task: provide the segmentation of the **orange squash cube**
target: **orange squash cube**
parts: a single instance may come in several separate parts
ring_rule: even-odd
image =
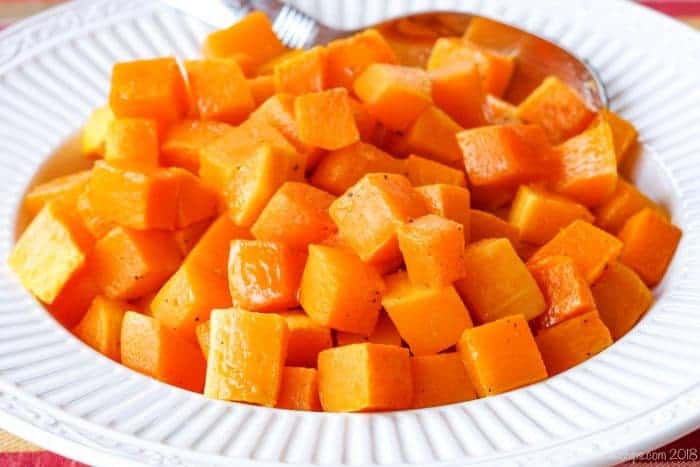
[[[307,184],[298,182],[286,182],[271,198],[252,227],[251,232],[256,239],[263,240],[281,242],[295,249],[305,250],[310,243],[317,243],[336,232],[336,227],[327,211],[336,197]]]
[[[44,206],[50,202],[58,203],[66,209],[72,211],[76,209],[80,197],[88,183],[91,176],[91,171],[87,170],[58,177],[35,186],[25,195],[24,202],[24,207],[27,213],[30,217],[34,217]]]
[[[179,189],[176,204],[175,228],[181,229],[194,224],[200,221],[214,217],[218,211],[219,198],[216,192],[206,186],[198,177],[183,169],[177,168],[170,168],[169,171],[179,178]]]
[[[395,53],[380,33],[374,29],[367,29],[361,32],[349,37],[336,40],[329,43],[327,47],[326,65],[327,69],[327,88],[342,87],[351,90],[356,78],[370,65],[376,63],[398,64]]]
[[[81,223],[69,210],[56,203],[49,202],[32,221],[15,244],[8,258],[8,263],[24,287],[43,302],[49,304],[55,301],[62,290],[85,263],[87,254],[93,246],[94,240]]]
[[[251,63],[251,68],[256,68],[265,62],[285,51],[285,47],[273,31],[271,22],[262,11],[254,11],[228,28],[216,31],[207,36],[203,49],[205,56],[211,58],[232,58],[243,54]]]
[[[444,287],[465,276],[464,251],[465,247],[464,228],[461,224],[432,214],[428,214],[409,223],[400,226],[397,230],[399,246],[406,265],[407,272],[412,283],[429,287]]]
[[[272,407],[277,403],[287,351],[289,331],[283,318],[278,315],[269,313],[257,313],[233,308],[212,311],[210,323],[210,346],[208,354],[204,395],[211,398],[252,403]]]
[[[547,378],[547,370],[524,316],[519,314],[502,318],[464,331],[457,345],[460,355],[478,395],[484,397],[505,392],[540,381]]]
[[[322,47],[318,46],[311,49],[294,55],[274,66],[273,74],[276,92],[280,93],[282,92],[296,95],[323,91],[326,87],[326,50]]]
[[[413,385],[413,408],[421,408],[437,406],[476,399],[476,393],[460,357],[457,351],[434,355],[412,356],[410,360]]]
[[[277,402],[275,407],[280,408],[294,410],[318,411],[322,410],[319,398],[317,370],[312,368],[303,368],[287,366],[283,368],[281,385]]]
[[[195,263],[200,270],[207,270],[218,276],[226,281],[228,280],[228,260],[231,243],[234,240],[253,239],[248,229],[241,227],[235,225],[228,213],[224,213],[210,226],[194,247],[186,258],[185,263]]]
[[[528,321],[546,310],[545,300],[535,280],[508,240],[504,238],[483,240],[470,244],[465,251],[466,276],[455,283],[457,290],[467,306],[480,323],[485,323],[521,313]]]
[[[338,330],[368,335],[372,332],[376,324],[381,306],[381,296],[385,289],[384,283],[378,272],[371,266],[362,262],[356,255],[345,249],[319,245],[310,245],[308,259],[304,269],[299,292],[299,301],[306,313],[318,324]]]
[[[551,327],[565,320],[595,309],[596,305],[590,289],[584,277],[579,273],[573,260],[567,256],[550,256],[528,265],[529,269],[543,293],[547,304],[547,308],[544,313],[535,318],[535,327],[539,329]]]
[[[199,268],[194,262],[185,262],[163,285],[152,300],[150,307],[152,316],[157,319],[180,337],[194,342],[196,338],[195,327],[200,323],[207,321],[212,309],[230,307],[232,302],[227,283],[224,279],[210,271]]]
[[[504,208],[512,202],[517,192],[517,185],[505,186],[490,186],[486,185],[480,186],[474,186],[473,183],[470,187],[471,198],[473,207],[481,210],[492,211]]]
[[[87,311],[95,297],[100,294],[100,289],[89,266],[89,261],[85,265],[75,272],[52,303],[46,306],[50,314],[62,325],[68,329],[73,328],[80,321]]]
[[[603,271],[605,266],[617,258],[622,249],[622,242],[613,236],[583,220],[576,220],[563,229],[551,240],[534,253],[528,262],[532,265],[544,258],[552,256],[569,256],[574,262],[578,270],[589,284],[593,284]]]
[[[437,107],[431,106],[420,114],[408,131],[404,138],[404,144],[410,153],[420,154],[440,163],[450,165],[461,165],[462,154],[457,142],[456,135],[463,128],[453,120],[444,112]]]
[[[86,314],[73,330],[74,334],[86,344],[112,360],[119,362],[121,357],[121,352],[120,348],[122,321],[128,306],[126,303],[108,299],[102,296],[96,296]]]
[[[315,323],[307,314],[302,311],[291,311],[279,313],[285,320],[289,329],[289,338],[288,351],[286,361],[286,365],[293,366],[315,368],[317,365],[317,357],[319,352],[333,346],[331,332],[329,328]]]
[[[407,349],[392,345],[362,343],[360,344],[348,345],[326,350],[319,354],[319,367],[318,371],[320,400],[324,411],[333,412],[355,412],[377,410],[403,409],[411,406],[413,396],[409,353]]]
[[[669,222],[665,217],[655,210],[650,208],[645,208],[627,220],[618,236],[623,244],[620,256],[620,262],[633,269],[648,286],[653,287],[661,281],[669,265],[681,238],[682,232],[679,228]]]
[[[637,141],[638,135],[636,128],[629,122],[610,110],[605,108],[600,110],[589,126],[594,126],[603,121],[607,122],[611,128],[616,157],[618,165],[622,162],[627,154]]]
[[[92,207],[90,192],[89,179],[88,184],[78,198],[76,206],[78,214],[84,226],[92,235],[96,239],[100,239],[116,226],[114,222],[100,214]]]
[[[329,152],[318,164],[311,178],[311,183],[315,186],[335,195],[340,195],[350,188],[365,175],[372,172],[393,173],[399,174],[405,172],[405,164],[403,160],[394,158],[389,154],[370,144],[362,142],[358,142],[354,144],[338,150]]]
[[[578,134],[590,123],[594,115],[580,95],[557,77],[551,76],[543,81],[540,86],[531,93],[524,101],[519,104],[516,114],[518,118],[526,122],[538,124],[544,129],[552,143],[558,144]]]
[[[440,67],[429,71],[432,91],[432,98],[435,104],[446,113],[460,125],[465,128],[471,128],[481,126],[486,124],[484,109],[485,98],[478,69],[474,63],[459,62]]]
[[[101,161],[97,161],[93,169],[93,173],[89,183],[89,191],[90,203],[93,215],[122,226],[140,230],[154,229],[171,230],[175,228],[177,206],[176,202],[180,186],[180,178],[174,173],[165,169],[157,169],[144,173]]]
[[[380,313],[377,323],[373,331],[366,339],[370,343],[401,346],[402,344],[402,340],[401,336],[393,322],[390,318],[387,313]]]
[[[105,143],[104,159],[109,162],[113,162],[124,167],[130,167],[136,170],[148,170],[158,167],[159,161],[159,147],[158,124],[156,120],[141,118],[116,118],[110,125],[106,134]]]
[[[197,341],[202,351],[205,361],[208,357],[210,340],[210,322],[206,321],[197,325],[195,328],[195,333]]]
[[[652,208],[656,207],[654,203],[633,185],[619,178],[614,192],[606,201],[595,209],[596,223],[599,227],[615,235],[618,233],[628,219],[646,207]]]
[[[366,106],[369,113],[381,123],[391,130],[400,131],[407,130],[432,103],[431,92],[431,83],[427,72],[416,68],[384,64],[372,64],[356,79],[353,88],[355,93]]]
[[[407,158],[405,165],[407,178],[415,186],[429,185],[441,183],[454,185],[462,187],[466,187],[466,177],[464,171],[460,169],[456,169],[432,160],[417,156],[412,155]]]
[[[467,309],[455,290],[452,286],[433,288],[412,284],[406,273],[400,272],[386,277],[387,291],[382,300],[382,304],[404,341],[406,341],[414,355],[422,355],[433,354],[446,349],[456,344],[463,330],[472,326],[471,318]]]
[[[462,131],[456,135],[463,154],[464,164],[471,184],[475,186],[498,187],[538,180],[550,174],[553,166],[548,157],[548,146],[544,132],[541,128],[535,125],[497,125],[483,127]]]
[[[344,194],[333,202],[329,210],[331,217],[338,227],[338,231],[343,242],[353,249],[363,261],[371,262],[376,264],[388,262],[400,257],[396,230],[400,225],[427,213],[427,208],[405,177],[393,174],[372,173],[365,176]]]
[[[96,158],[101,157],[104,153],[104,147],[106,134],[109,127],[114,118],[114,114],[108,104],[94,109],[83,127],[81,135],[81,153],[87,157]]]
[[[160,161],[163,166],[168,167],[174,166],[183,168],[195,174],[199,172],[199,165],[200,149],[224,135],[232,127],[226,123],[196,120],[183,120],[169,127],[160,147]]]
[[[232,124],[238,124],[245,120],[255,107],[254,100],[246,79],[240,67],[234,60],[210,59],[186,61],[185,66],[187,72],[192,104],[197,116],[202,120],[212,120],[221,121]]]
[[[594,217],[585,206],[558,195],[533,187],[523,185],[519,188],[509,213],[509,223],[519,230],[522,241],[537,245],[542,245],[550,240],[563,228],[578,219],[593,223]]]
[[[204,386],[206,363],[199,348],[194,344],[179,338],[158,321],[152,318],[133,311],[127,311],[124,315],[122,322],[121,337],[121,360],[122,364],[133,370],[167,383],[195,392],[201,393]]]
[[[604,122],[566,141],[555,148],[554,153],[559,160],[560,167],[559,172],[553,184],[554,190],[587,206],[596,206],[601,204],[613,194],[618,180],[617,165],[610,126]]]
[[[535,339],[548,372],[552,376],[560,373],[586,360],[611,345],[613,341],[609,331],[598,315],[597,311],[594,310],[572,318],[547,329],[540,331]]]
[[[232,240],[229,256],[228,269],[229,287],[234,306],[240,307],[254,311],[271,311],[292,308],[298,305],[297,295],[306,257],[305,252],[294,251],[284,244],[269,241],[249,240]]]
[[[485,239],[490,239],[507,238],[511,243],[513,247],[516,251],[520,251],[521,246],[519,230],[515,227],[494,214],[476,209],[470,209],[470,241],[473,243]]]
[[[378,127],[378,121],[368,112],[366,105],[353,97],[350,97],[349,99],[361,141],[369,142],[373,141],[375,135]]]
[[[487,122],[493,125],[512,124],[521,123],[516,115],[517,107],[495,96],[488,94],[485,99],[484,104],[484,114]]]
[[[249,79],[248,84],[256,107],[260,106],[264,102],[275,94],[275,85],[273,75],[262,75]]]
[[[337,347],[346,345],[350,345],[360,343],[368,342],[368,336],[363,335],[359,334],[341,331],[335,331],[335,346]]]
[[[185,257],[190,253],[197,243],[212,224],[213,219],[208,218],[180,229],[174,232],[173,236],[178,246],[183,257]]]
[[[329,90],[306,94],[297,97],[294,102],[294,113],[299,134],[299,139],[306,144],[328,150],[335,150],[353,144],[359,140],[359,133],[355,121],[347,90],[338,88]]]
[[[148,118],[168,123],[180,119],[188,112],[188,97],[185,82],[175,58],[160,58],[118,63],[113,66],[109,99],[110,108],[116,117],[135,117]]]
[[[416,188],[416,192],[421,196],[425,203],[430,214],[434,214],[456,222],[462,225],[466,243],[470,242],[470,193],[468,189],[452,185],[444,184],[433,184],[421,186]]]
[[[603,273],[591,287],[600,318],[608,328],[614,340],[618,340],[633,327],[652,304],[653,296],[649,289],[634,271],[623,264],[618,262],[612,262]]]
[[[105,236],[97,241],[90,256],[90,265],[101,290],[108,298],[124,300],[135,299],[157,290],[177,269],[181,260],[179,248],[169,233],[158,231],[137,231],[117,226]]]

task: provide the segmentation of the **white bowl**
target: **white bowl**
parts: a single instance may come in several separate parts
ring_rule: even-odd
[[[557,41],[588,60],[599,71],[611,97],[611,107],[638,126],[644,150],[634,176],[644,190],[667,207],[685,234],[666,279],[656,290],[657,302],[636,328],[608,350],[569,371],[538,384],[490,398],[436,408],[375,414],[332,414],[295,412],[210,400],[139,375],[95,353],[58,325],[20,286],[3,261],[0,270],[0,426],[61,454],[89,463],[112,465],[136,464],[199,465],[327,464],[554,465],[618,462],[665,443],[700,426],[700,141],[700,36],[676,22],[622,0],[324,0],[296,0],[298,5],[329,23],[357,27],[409,12],[444,10],[472,12],[500,19]],[[14,240],[18,210],[24,191],[49,154],[80,127],[92,108],[105,102],[111,66],[115,61],[160,55],[196,56],[208,26],[152,1],[80,0],[51,10],[0,32],[0,257],[6,258]]]

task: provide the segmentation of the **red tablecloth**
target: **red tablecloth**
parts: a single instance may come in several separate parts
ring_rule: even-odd
[[[83,465],[41,449],[4,431],[0,430],[0,467],[22,467],[29,466],[54,467],[77,467]],[[700,466],[700,461],[690,462],[683,462],[688,459],[696,459],[700,451],[700,430],[691,434],[673,443],[628,462],[634,465],[639,464],[647,466],[684,465],[693,465]],[[700,0],[679,0],[675,1],[655,0],[647,0],[640,2],[686,22],[700,29]],[[62,0],[0,0],[0,29],[14,21],[39,11],[61,1]]]

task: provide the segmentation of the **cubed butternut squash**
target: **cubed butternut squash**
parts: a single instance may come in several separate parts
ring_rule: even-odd
[[[400,175],[381,173],[373,173],[367,175],[332,203],[329,212],[337,226],[341,239],[359,255],[362,260],[377,264],[387,262],[400,257],[396,230],[402,224],[427,213],[427,208],[410,184],[408,179]]]
[[[516,251],[520,251],[521,247],[520,236],[519,230],[515,227],[494,214],[480,210],[474,209],[470,209],[470,242],[476,242],[485,239],[492,239],[505,238],[509,240]]]
[[[225,280],[228,280],[228,261],[231,242],[234,240],[253,239],[248,229],[241,227],[235,225],[228,213],[224,213],[210,226],[185,259],[185,262],[196,263],[199,268],[209,271]]]
[[[633,148],[637,141],[638,134],[636,129],[630,122],[605,107],[599,111],[595,118],[591,121],[591,127],[603,121],[607,122],[611,128],[616,157],[618,164],[621,164],[628,152]]]
[[[71,279],[85,264],[87,255],[93,247],[94,239],[78,219],[71,211],[57,203],[49,202],[39,212],[19,238],[9,255],[8,264],[25,288],[46,304],[51,304],[56,300],[62,290]]]
[[[653,296],[650,290],[633,270],[619,262],[610,263],[603,273],[592,286],[591,289],[600,318],[608,328],[614,340],[618,340],[629,331],[649,308],[653,301]]]
[[[195,333],[198,345],[199,345],[205,360],[208,358],[210,339],[210,333],[211,329],[209,320],[197,325],[195,328]]]
[[[517,117],[525,122],[538,124],[544,129],[553,144],[558,144],[580,133],[590,122],[595,115],[588,107],[585,101],[578,93],[557,77],[549,76],[524,101],[520,103],[516,112]]]
[[[302,311],[291,311],[279,313],[285,320],[289,329],[289,339],[286,365],[293,366],[315,368],[317,364],[318,353],[333,346],[331,331],[328,327],[319,325],[310,318],[307,314]]]
[[[405,272],[400,272],[386,277],[387,291],[382,300],[382,304],[402,338],[409,346],[414,355],[424,355],[433,354],[446,349],[456,344],[463,330],[473,326],[469,312],[454,288],[450,285],[443,287],[433,288],[412,284]]]
[[[284,319],[278,315],[257,313],[235,308],[214,310],[211,314],[210,327],[210,346],[208,354],[204,396],[217,399],[246,402],[272,407],[277,403],[282,381],[282,375],[288,347],[289,331]]]
[[[572,318],[539,332],[535,339],[550,377],[575,366],[600,352],[612,344],[612,339],[609,331],[598,315],[596,310]]]
[[[273,73],[276,92],[283,92],[295,95],[309,93],[318,92],[326,89],[326,48],[317,46],[311,49],[294,55],[274,66]]]
[[[457,142],[456,135],[463,128],[436,106],[430,106],[420,114],[411,126],[405,136],[404,141],[407,151],[421,155],[443,164],[461,166],[462,154]]]
[[[620,262],[633,269],[648,286],[653,287],[661,281],[668,267],[680,241],[682,233],[680,229],[671,223],[660,213],[656,210],[651,208],[645,208],[627,220],[618,236],[623,245],[620,255]]]
[[[92,204],[92,198],[89,192],[90,190],[89,179],[88,184],[78,198],[76,206],[77,212],[84,226],[92,235],[96,239],[100,239],[116,226],[116,223],[100,214],[100,210],[93,209]]]
[[[643,209],[649,207],[655,207],[655,204],[632,184],[622,179],[618,179],[615,190],[611,196],[602,204],[595,208],[594,212],[596,216],[596,225],[614,235],[618,233],[628,219]]]
[[[355,121],[360,137],[361,141],[368,142],[374,141],[373,140],[378,128],[378,122],[369,112],[365,104],[353,97],[349,97],[351,107]]]
[[[320,411],[321,407],[318,389],[318,379],[317,370],[313,368],[306,368],[287,366],[283,368],[282,375],[281,385],[277,402],[274,407],[293,410]]]
[[[248,80],[248,84],[256,107],[260,106],[264,102],[275,94],[275,87],[273,75],[261,75]]]
[[[175,229],[181,229],[196,223],[200,221],[214,217],[218,213],[219,198],[217,194],[214,190],[207,186],[197,177],[184,169],[176,168],[167,169],[179,179],[179,186],[176,204]]]
[[[195,392],[201,393],[204,387],[206,364],[200,349],[196,345],[178,337],[158,321],[151,317],[132,311],[127,311],[124,315],[122,322],[121,337],[121,363],[131,369],[169,384],[177,386]]]
[[[328,44],[326,60],[327,72],[327,88],[344,87],[351,90],[355,80],[370,64],[379,63],[395,64],[398,62],[395,54],[391,47],[376,29],[368,29],[352,36],[332,41]]]
[[[106,235],[97,241],[89,259],[93,272],[103,294],[112,299],[129,300],[137,298],[159,289],[172,273],[176,271],[181,261],[180,251],[171,234],[160,231],[138,231],[121,227],[116,227]]]
[[[205,57],[216,58],[230,58],[240,54],[245,55],[251,62],[251,66],[255,68],[270,59],[285,52],[285,47],[273,31],[271,22],[262,11],[254,11],[228,28],[216,31],[207,36],[203,48]]]
[[[417,187],[416,191],[425,203],[430,214],[434,214],[456,222],[462,225],[466,243],[470,242],[470,193],[467,188],[444,184],[434,184]]]
[[[445,112],[461,126],[465,128],[472,128],[486,124],[484,109],[485,98],[478,69],[474,63],[458,62],[430,70],[429,75],[431,82],[432,98],[436,106]]]
[[[458,350],[471,381],[478,395],[482,397],[498,394],[543,380],[548,376],[542,357],[526,321],[522,314],[502,318],[464,331],[457,345]]]
[[[319,245],[310,245],[308,259],[304,268],[299,294],[299,301],[306,313],[318,324],[338,330],[368,335],[372,332],[376,324],[381,306],[381,297],[385,289],[384,282],[378,272],[371,266],[362,262],[359,257],[345,249]]]
[[[68,329],[72,329],[80,321],[87,311],[95,297],[100,294],[100,289],[92,272],[87,261],[85,265],[75,272],[54,300],[47,308],[51,315],[61,324]]]
[[[405,163],[407,177],[414,186],[437,184],[441,183],[454,185],[462,187],[466,187],[466,177],[463,170],[454,168],[432,160],[414,155],[410,155],[407,159]]]
[[[222,122],[194,120],[183,120],[169,127],[165,135],[161,147],[160,163],[164,166],[172,166],[184,168],[197,175],[200,165],[200,149],[222,136],[231,126]]]
[[[465,130],[456,135],[463,154],[464,165],[472,185],[480,187],[500,187],[539,180],[552,174],[554,167],[545,134],[539,126],[531,125],[508,124],[488,126]]]
[[[202,120],[212,120],[224,122],[236,125],[245,120],[255,107],[254,99],[242,70],[235,60],[209,59],[193,60],[185,62],[192,104],[195,114]]]
[[[128,306],[125,302],[115,301],[102,296],[96,296],[86,314],[73,330],[74,334],[85,343],[112,360],[119,362],[121,358],[121,335],[122,321]]]
[[[489,94],[485,97],[484,104],[484,114],[487,122],[493,125],[508,124],[521,123],[517,116],[517,107],[493,95]]]
[[[173,236],[180,250],[182,256],[185,257],[189,254],[211,225],[214,219],[207,218],[175,231]]]
[[[413,408],[420,408],[436,406],[471,400],[477,397],[474,387],[471,382],[459,354],[455,352],[434,355],[412,356],[410,360],[413,386]]]
[[[91,170],[87,170],[58,177],[35,186],[28,191],[24,199],[24,207],[27,213],[30,217],[34,217],[47,203],[54,202],[64,206],[66,210],[73,211],[76,209],[79,198],[84,191],[88,183],[91,176]]]
[[[294,102],[294,113],[300,140],[306,144],[328,150],[335,150],[353,144],[359,140],[359,134],[349,99],[347,90],[340,88],[306,94],[297,97]]]
[[[232,302],[227,283],[224,279],[208,270],[200,268],[195,262],[184,262],[158,291],[151,303],[150,307],[152,316],[170,329],[179,336],[192,342],[196,341],[195,328],[199,323],[208,321],[211,309],[231,307]]]
[[[375,172],[400,174],[405,172],[405,162],[392,156],[371,144],[362,142],[357,143],[329,153],[323,157],[314,171],[310,181],[313,185],[335,195],[341,195],[361,179],[364,175]]]
[[[263,240],[281,242],[295,249],[305,250],[309,244],[319,242],[337,231],[336,227],[329,215],[328,210],[335,197],[326,192],[304,183],[296,182],[286,182],[271,198],[252,227],[251,232],[256,239]]]
[[[94,109],[83,127],[81,134],[81,151],[83,155],[93,158],[100,158],[104,153],[104,147],[106,134],[110,124],[114,118],[114,114],[109,106],[105,105]]]
[[[498,239],[485,239],[469,245],[465,252],[465,277],[455,283],[456,288],[465,303],[478,322],[485,323],[521,313],[528,320],[534,318],[546,310],[546,305],[544,297],[532,275],[520,258],[510,242],[504,238]]]
[[[535,187],[522,185],[516,195],[509,213],[509,223],[518,229],[522,241],[537,245],[541,245],[549,241],[563,228],[578,219],[593,223],[594,217],[584,205],[560,196]]]
[[[559,167],[557,175],[553,181],[554,190],[589,207],[598,206],[608,199],[614,192],[618,179],[617,165],[610,126],[606,122],[602,122],[598,125],[590,128],[559,145],[553,151],[554,156],[558,161]]]
[[[550,256],[528,265],[532,274],[543,293],[547,304],[547,308],[544,313],[535,318],[535,329],[541,329],[551,327],[565,320],[595,309],[596,305],[593,296],[586,280],[576,268],[574,261],[569,256]]]
[[[413,394],[408,350],[397,346],[367,343],[359,343],[325,350],[319,354],[319,367],[318,372],[320,401],[324,411],[339,412],[357,412],[375,410],[405,409],[411,406]]]
[[[298,305],[297,296],[306,258],[306,253],[293,250],[285,244],[270,241],[250,240],[232,240],[229,254],[228,271],[229,288],[234,306],[256,311],[271,311],[288,309]]]
[[[131,168],[135,170],[149,170],[158,167],[159,161],[159,145],[158,124],[156,120],[141,118],[118,118],[111,122],[105,137],[105,146],[104,159],[109,162],[113,162],[122,166]]]
[[[622,249],[622,242],[615,237],[583,220],[576,220],[563,229],[551,240],[534,253],[528,262],[532,264],[544,258],[552,256],[569,256],[574,262],[578,270],[589,284],[593,284],[603,271],[606,265],[615,260],[619,255]]]
[[[185,82],[175,58],[159,58],[118,63],[113,66],[109,99],[110,108],[116,117],[137,117],[154,119],[166,123],[175,121],[186,115],[188,108],[188,97]]]
[[[366,337],[366,340],[371,343],[380,344],[402,346],[402,338],[395,325],[387,313],[380,313],[377,323],[372,333]]]
[[[429,214],[399,227],[397,232],[399,247],[405,262],[409,278],[415,284],[431,287],[441,287],[446,286],[465,276],[464,252],[465,248],[464,227],[458,223],[433,214]]]
[[[157,229],[170,230],[175,228],[177,201],[180,185],[180,178],[174,173],[166,169],[156,169],[146,173],[135,171],[130,168],[98,161],[95,165],[88,185],[91,209],[94,215],[118,225],[139,230]]]
[[[431,84],[429,76],[426,72],[417,68],[375,63],[366,68],[357,78],[354,83],[353,88],[360,100],[365,103],[370,114],[389,129],[400,131],[408,129],[425,109],[429,107],[432,101],[431,94]]]

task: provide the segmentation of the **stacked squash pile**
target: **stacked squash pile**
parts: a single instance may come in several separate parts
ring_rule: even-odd
[[[267,17],[257,12],[207,38],[204,59],[184,62],[184,74],[174,58],[164,58],[115,64],[108,105],[93,112],[83,133],[83,152],[95,161],[89,170],[60,177],[30,189],[25,206],[32,219],[8,260],[24,286],[45,304],[54,317],[95,350],[139,372],[213,398],[303,410],[364,411],[433,406],[501,393],[554,376],[604,349],[630,329],[653,302],[650,289],[661,281],[682,235],[660,208],[619,175],[618,166],[635,146],[635,128],[608,109],[595,113],[574,90],[556,77],[547,78],[517,106],[502,99],[518,65],[516,56],[499,55],[468,40],[484,26],[475,21],[463,36],[436,39],[425,68],[400,62],[384,36],[374,28],[311,50],[287,50],[275,36]]]

